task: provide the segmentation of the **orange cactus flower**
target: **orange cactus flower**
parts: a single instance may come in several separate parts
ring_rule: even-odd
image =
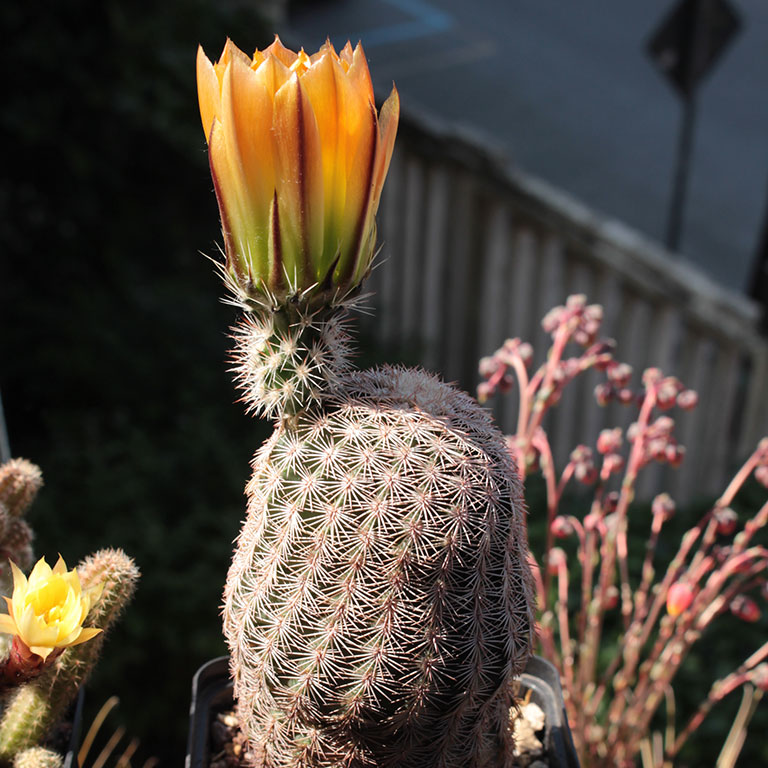
[[[328,41],[312,56],[285,48],[277,37],[271,45],[249,57],[228,40],[217,63],[213,64],[200,47],[197,58],[197,80],[200,111],[220,213],[225,245],[227,280],[240,298],[281,303],[312,288],[340,298],[360,284],[369,270],[375,247],[375,216],[392,152],[399,116],[399,99],[395,88],[377,115],[368,65],[360,43],[353,49],[349,42],[339,54]]]

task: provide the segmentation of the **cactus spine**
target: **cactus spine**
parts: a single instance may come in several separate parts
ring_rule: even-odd
[[[14,768],[62,768],[64,762],[62,756],[51,750],[41,747],[33,747],[17,754],[14,758],[13,764]]]
[[[317,385],[311,399],[280,409],[286,399],[270,394],[261,371],[280,368],[271,358],[281,345],[263,343],[264,333],[251,330],[272,324],[272,318],[256,311],[237,336],[237,371],[241,385],[250,386],[245,397],[253,409],[278,415],[274,435],[256,455],[247,492],[248,511],[227,579],[223,624],[230,648],[238,710],[257,765],[272,768],[357,768],[500,767],[508,764],[509,682],[522,671],[531,646],[532,594],[519,481],[502,438],[484,411],[467,395],[422,371],[387,366],[370,372],[334,367],[333,387]],[[344,350],[334,350],[335,336],[313,327],[314,357],[347,363],[347,336],[338,334]],[[285,376],[279,386],[295,394],[304,385]],[[304,337],[310,324],[297,333],[295,348],[309,348]]]
[[[22,751],[38,745],[52,726],[59,720],[89,674],[98,657],[108,630],[133,595],[139,574],[133,560],[120,550],[104,549],[87,558],[77,567],[84,590],[103,582],[103,590],[100,598],[92,607],[88,616],[88,623],[101,628],[105,631],[85,643],[67,648],[41,676],[20,686],[10,697],[0,720],[0,761],[6,762]]]

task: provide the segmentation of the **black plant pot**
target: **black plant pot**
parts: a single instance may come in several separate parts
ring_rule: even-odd
[[[531,657],[521,678],[521,693],[530,690],[531,700],[545,712],[546,724],[544,741],[550,768],[579,768],[579,762],[573,743],[567,719],[559,676],[554,666],[540,657]],[[186,768],[208,768],[210,755],[209,750],[210,722],[214,712],[224,710],[232,706],[232,685],[229,674],[227,657],[219,657],[204,664],[193,677],[189,735],[186,759]]]

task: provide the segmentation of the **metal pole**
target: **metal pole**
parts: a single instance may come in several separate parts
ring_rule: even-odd
[[[6,426],[1,393],[0,396],[0,463],[4,463],[11,460],[10,445]]]
[[[666,238],[666,245],[670,250],[675,251],[679,249],[682,227],[682,221],[687,194],[690,165],[692,153],[696,106],[696,95],[692,92],[685,98],[677,152],[677,158]]]

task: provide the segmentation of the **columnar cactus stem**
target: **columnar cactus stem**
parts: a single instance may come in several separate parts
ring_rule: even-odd
[[[91,556],[77,567],[84,590],[103,583],[102,595],[88,614],[88,622],[103,629],[102,633],[82,644],[65,649],[51,667],[34,680],[19,687],[10,698],[0,720],[0,761],[7,762],[20,752],[38,745],[53,724],[59,720],[89,674],[98,657],[108,629],[117,618],[133,595],[139,574],[133,560],[120,550],[105,549]]]

